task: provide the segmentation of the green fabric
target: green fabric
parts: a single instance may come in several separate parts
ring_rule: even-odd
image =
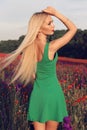
[[[58,81],[56,73],[56,63],[58,59],[58,55],[56,52],[53,60],[49,60],[48,55],[49,43],[46,43],[44,50],[44,52],[42,60],[39,62],[37,64],[36,80],[35,80],[32,92],[30,97],[29,106],[27,117],[28,120],[31,121],[45,122],[49,120],[53,120],[58,122],[62,122],[64,117],[68,115],[66,107],[66,104],[63,92],[61,87]]]

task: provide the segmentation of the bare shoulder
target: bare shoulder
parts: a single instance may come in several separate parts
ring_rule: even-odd
[[[54,46],[53,43],[54,45],[54,41],[51,41],[49,44],[48,57],[51,61],[53,59],[56,52],[53,46]]]
[[[54,55],[56,53],[57,49],[58,49],[56,46],[55,41],[56,40],[54,40],[50,42],[49,45],[49,52]],[[56,48],[57,48],[56,50],[55,48]]]

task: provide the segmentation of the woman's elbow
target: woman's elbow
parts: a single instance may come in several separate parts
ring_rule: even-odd
[[[76,26],[74,24],[72,31],[73,29],[74,34],[76,34],[77,30],[78,30]]]

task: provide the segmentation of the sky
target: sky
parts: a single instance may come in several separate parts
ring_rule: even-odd
[[[8,39],[14,40],[18,39],[21,35],[26,35],[28,24],[28,22],[33,13],[40,11],[44,9],[48,6],[51,6],[55,8],[64,15],[66,16],[72,21],[76,24],[77,28],[82,29],[82,30],[87,29],[87,0],[0,0],[0,40],[10,40]],[[66,29],[66,28],[57,18],[53,17],[54,22],[55,26],[55,30]]]

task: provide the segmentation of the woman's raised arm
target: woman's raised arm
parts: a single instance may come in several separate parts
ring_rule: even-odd
[[[50,46],[50,50],[54,52],[54,53],[59,49],[65,45],[72,39],[75,34],[77,30],[77,28],[73,22],[71,21],[65,16],[57,11],[55,8],[51,7],[47,7],[47,8],[43,10],[45,12],[51,15],[56,17],[57,18],[66,26],[68,31],[60,38],[56,39],[52,41],[51,42]]]

